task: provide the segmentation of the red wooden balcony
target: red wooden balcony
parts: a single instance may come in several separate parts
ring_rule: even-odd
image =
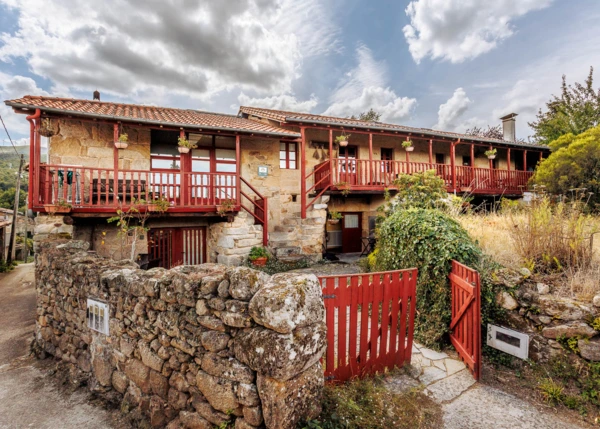
[[[386,189],[393,189],[395,180],[402,174],[410,174],[432,170],[445,181],[448,191],[469,192],[476,194],[495,195],[521,195],[527,188],[527,183],[533,173],[524,171],[505,170],[460,166],[456,166],[453,174],[452,165],[417,162],[375,160],[371,161],[358,159],[335,158],[326,161],[314,167],[314,186],[310,189],[320,193],[327,189],[338,190],[348,189],[352,192],[382,192]]]
[[[63,201],[71,205],[73,213],[114,213],[118,209],[127,209],[134,201],[142,199],[149,202],[159,198],[167,199],[170,204],[169,212],[216,212],[220,204],[226,200],[231,200],[234,204],[234,211],[239,211],[241,206],[239,188],[240,180],[236,173],[212,173],[129,170],[118,170],[65,165],[44,165],[40,165],[39,186],[34,193],[34,208],[43,209],[44,205],[54,204]]]

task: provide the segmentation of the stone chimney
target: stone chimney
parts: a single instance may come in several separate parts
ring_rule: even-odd
[[[516,142],[516,121],[515,119],[518,115],[515,113],[512,113],[500,118],[502,120],[503,132],[503,139],[507,141],[511,141]]]
[[[97,100],[100,101],[100,92],[97,90],[96,89],[93,93],[93,100]]]

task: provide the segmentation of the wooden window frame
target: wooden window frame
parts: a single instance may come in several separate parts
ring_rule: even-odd
[[[279,148],[279,161],[280,161],[279,165],[280,169],[285,169],[294,170],[298,169],[299,160],[298,157],[298,143],[294,142],[280,141]],[[295,159],[293,160],[295,163],[295,167],[290,167],[290,155],[291,151],[295,153]],[[281,144],[285,144],[285,159],[281,159],[281,153],[284,149],[281,149]],[[290,144],[294,144],[296,150],[290,151]],[[280,166],[282,161],[285,161],[285,167]]]

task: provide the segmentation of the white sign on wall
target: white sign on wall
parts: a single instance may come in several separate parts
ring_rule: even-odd
[[[87,298],[87,323],[89,328],[96,331],[104,334],[109,336],[109,305],[105,303],[93,299]]]
[[[494,325],[488,324],[487,345],[494,348],[502,351],[506,353],[524,360],[528,359],[529,343],[529,335],[510,329]]]
[[[268,175],[268,166],[260,165],[262,166],[258,166],[258,177],[267,177]]]

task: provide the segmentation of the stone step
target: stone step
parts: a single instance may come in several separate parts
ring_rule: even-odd
[[[273,232],[269,233],[269,240],[272,242],[283,242],[293,240],[293,233],[283,232]]]

